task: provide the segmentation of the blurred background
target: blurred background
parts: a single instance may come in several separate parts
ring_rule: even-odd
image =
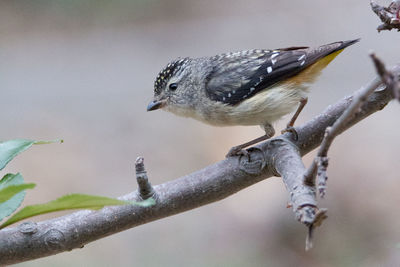
[[[35,146],[12,161],[6,172],[21,172],[26,181],[37,183],[36,189],[28,192],[24,205],[47,202],[70,192],[94,194],[116,197],[136,189],[133,166],[137,156],[144,155],[151,183],[159,184],[190,173],[222,159],[230,147],[259,136],[263,133],[259,127],[215,128],[190,119],[180,118],[165,112],[146,112],[146,106],[152,97],[154,78],[169,61],[177,57],[196,57],[243,49],[284,47],[296,45],[315,46],[340,40],[362,38],[361,42],[347,49],[326,69],[312,89],[308,104],[298,120],[299,124],[307,121],[330,105],[364,85],[376,75],[367,53],[372,49],[389,65],[400,62],[399,50],[400,34],[394,31],[377,33],[376,28],[380,22],[370,9],[369,1],[325,0],[274,1],[270,0],[223,1],[146,0],[68,0],[0,0],[0,119],[2,127],[0,140],[23,138],[41,140],[64,138],[64,144]],[[395,205],[400,202],[398,163],[400,104],[392,102],[383,110],[347,131],[336,140],[330,152],[328,195],[319,205],[328,208],[329,219],[316,231],[315,248],[308,253],[304,253],[305,227],[295,221],[292,211],[286,208],[288,196],[280,178],[270,178],[219,202],[129,230],[89,244],[82,249],[24,263],[19,266],[340,266],[398,266],[400,262],[400,215]],[[284,128],[286,120],[276,123],[276,130]],[[315,153],[310,153],[304,160],[308,166]],[[38,221],[61,214],[32,218]]]

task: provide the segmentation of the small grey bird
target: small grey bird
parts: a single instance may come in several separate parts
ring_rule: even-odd
[[[305,47],[293,47],[270,50],[258,49],[221,54],[211,57],[177,59],[168,64],[157,76],[154,86],[154,99],[149,103],[147,110],[152,111],[160,108],[180,116],[190,117],[215,126],[250,125],[260,125],[265,131],[265,135],[235,147],[230,150],[227,156],[246,154],[244,148],[272,137],[276,133],[271,124],[292,111],[300,104],[296,112],[284,131],[290,131],[296,134],[293,127],[295,120],[307,101],[306,95],[310,85],[327,65],[345,48],[359,41],[360,40],[341,41],[313,48]]]

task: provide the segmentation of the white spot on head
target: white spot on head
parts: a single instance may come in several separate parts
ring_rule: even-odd
[[[304,54],[298,58],[298,61],[303,60],[305,58],[305,54]]]
[[[272,67],[270,66],[267,68],[267,72],[270,73],[272,72]]]

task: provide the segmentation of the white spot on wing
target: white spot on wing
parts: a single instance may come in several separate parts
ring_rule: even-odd
[[[267,72],[270,73],[272,72],[272,67],[269,66],[267,69]]]
[[[274,58],[276,57],[280,54],[277,52],[273,53],[271,56],[271,60],[272,64],[274,64],[278,61]]]
[[[228,97],[231,97],[231,93],[228,93]]]
[[[263,77],[259,77],[259,81],[254,84],[254,86],[258,86],[263,80]],[[251,89],[250,88],[250,90],[251,90]]]
[[[304,59],[305,58],[305,54],[304,54],[298,58],[298,61],[300,61]]]
[[[301,62],[300,65],[301,66],[303,66],[305,64],[305,60]]]
[[[271,59],[273,59],[280,54],[278,53],[274,53],[271,55]]]

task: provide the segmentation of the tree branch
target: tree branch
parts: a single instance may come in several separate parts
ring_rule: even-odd
[[[371,57],[375,65],[375,67],[379,76],[382,81],[386,86],[388,90],[392,92],[394,98],[400,101],[400,83],[399,76],[392,72],[387,70],[383,62],[373,53],[372,52]]]
[[[327,155],[328,151],[332,144],[334,139],[342,132],[348,122],[359,112],[362,105],[366,102],[368,98],[377,88],[378,80],[373,80],[356,94],[348,107],[333,124],[333,125],[326,128],[324,137],[318,151],[317,155],[308,169],[304,173],[304,186],[308,186],[314,189],[315,187],[315,180],[317,180],[317,190],[321,198],[325,197],[326,191],[327,173],[327,169],[329,162]],[[398,76],[386,70],[383,62],[378,59],[372,52],[371,57],[375,65],[381,81],[383,81],[386,87],[386,90],[390,92],[396,97],[399,86],[398,80]],[[313,230],[322,223],[323,220],[327,218],[326,214],[327,210],[319,210],[316,208],[313,214],[310,210],[308,213],[314,218],[309,225],[309,232],[306,241],[306,250],[312,248],[312,238]],[[310,193],[315,191],[310,191]]]
[[[126,195],[120,198],[130,200],[140,200],[150,192],[156,195],[156,204],[150,207],[126,206],[107,207],[99,211],[79,211],[68,215],[37,223],[27,222],[15,227],[11,227],[0,230],[0,264],[11,264],[56,254],[65,251],[69,251],[75,248],[81,248],[86,244],[109,235],[143,224],[205,205],[225,198],[251,185],[274,175],[281,175],[289,192],[291,201],[297,219],[310,226],[318,226],[324,215],[324,211],[317,208],[313,186],[302,185],[302,176],[305,170],[301,157],[317,147],[321,143],[326,128],[332,125],[348,107],[353,99],[360,92],[356,92],[353,96],[347,97],[328,108],[309,122],[296,128],[299,138],[295,141],[291,140],[291,133],[286,133],[250,149],[250,161],[245,157],[232,157],[216,163],[194,173],[163,184],[151,187],[145,174],[143,162],[139,159],[136,163],[139,184],[142,183],[139,190]],[[383,109],[394,96],[389,90],[376,90],[366,101],[359,112],[346,123],[340,133],[375,112]],[[376,88],[381,86],[381,81],[377,78],[370,84]],[[399,75],[400,67],[398,66],[395,73]]]
[[[328,151],[331,146],[334,139],[342,130],[349,120],[359,112],[360,108],[365,102],[367,100],[368,96],[372,94],[376,88],[376,81],[371,81],[368,85],[361,89],[352,102],[342,115],[337,119],[333,125],[326,128],[325,135],[317,154],[309,169],[304,173],[304,182],[306,185],[315,186],[315,179],[317,179],[317,188],[319,195],[323,198],[326,193],[327,169],[329,162],[327,155]],[[389,90],[393,91],[394,76],[387,72],[382,62],[372,53],[371,57],[377,67],[379,62],[378,74],[380,75],[381,79],[386,85]]]

